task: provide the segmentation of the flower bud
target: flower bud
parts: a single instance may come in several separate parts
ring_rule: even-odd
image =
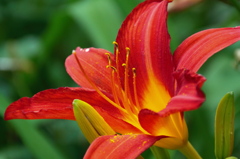
[[[84,135],[90,143],[98,137],[104,135],[111,135],[116,134],[114,130],[107,124],[103,118],[92,106],[85,102],[77,99],[76,98],[73,102],[73,109],[75,118],[78,124]]]
[[[234,115],[235,111],[234,110],[234,96],[232,92],[228,93],[221,99],[216,112],[215,123],[215,155],[217,159],[222,159],[231,156],[232,150],[233,150],[234,138]]]

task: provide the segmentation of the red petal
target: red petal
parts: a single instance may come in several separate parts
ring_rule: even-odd
[[[184,68],[189,69],[195,72],[199,71],[198,70],[208,58],[217,52],[230,45],[240,40],[240,27],[236,27],[234,28],[225,28],[211,29],[199,32],[191,36],[184,41],[182,43],[176,50],[174,54],[174,62],[176,67],[176,71],[178,69]]]
[[[167,8],[168,0],[147,0],[136,7],[126,19],[123,23],[120,29],[116,40],[119,45],[119,52],[120,50],[119,58],[120,62],[118,67],[122,70],[120,72],[122,77],[124,77],[124,70],[121,65],[126,62],[126,47],[130,47],[129,64],[129,68],[136,68],[137,80],[137,92],[142,92],[146,87],[151,77],[155,76],[166,88],[173,95],[173,82],[172,73],[173,69],[172,58],[169,47],[170,37],[167,30]],[[131,80],[132,77],[130,76],[129,80]]]
[[[205,100],[205,96],[201,89],[200,89],[206,79],[202,76],[188,70],[178,70],[178,71],[174,73],[174,75],[177,81],[177,87],[176,96],[172,97],[170,101],[165,109],[159,112],[160,115],[165,116],[177,112],[181,112],[193,110],[199,108],[201,105]]]
[[[34,95],[32,98],[24,97],[13,103],[8,107],[5,113],[4,120],[17,119],[64,119],[75,120],[73,113],[72,107],[72,103],[74,99],[78,99],[82,100],[86,102],[95,108],[99,113],[114,130],[119,133],[124,133],[131,132],[140,133],[142,132],[132,125],[124,121],[124,117],[118,109],[111,105],[105,100],[96,92],[92,90],[88,89],[78,88],[72,88],[64,87],[62,88],[45,90]]]
[[[103,136],[98,138],[91,144],[84,157],[84,159],[98,159],[96,158],[103,159],[133,159],[137,157],[143,152],[151,146],[157,141],[161,138],[159,137],[145,135],[139,134],[141,135],[134,134],[132,135],[123,135],[107,136]]]
[[[109,63],[107,55],[104,53],[109,53],[109,51],[102,49],[91,48],[83,49],[78,47],[76,50],[76,54],[88,77],[93,83],[102,89],[107,91],[111,91],[111,89],[109,83],[111,83],[111,72],[112,70],[105,67],[109,64]],[[72,54],[66,59],[65,63],[66,69],[68,73],[77,84],[83,87],[88,88],[92,88],[91,84],[89,82],[86,77],[82,72],[77,62],[76,57]],[[113,57],[112,53],[111,55],[110,53],[111,57]]]
[[[107,102],[96,92],[88,89],[63,87],[63,88],[45,90],[34,95],[32,98],[24,97],[13,103],[6,109],[4,120],[17,119],[66,119],[75,120],[73,113],[72,107],[72,103],[74,99],[79,99],[84,101],[88,103],[93,106],[100,106],[104,108],[107,107],[111,114],[117,117],[121,116],[120,112],[116,108],[112,106]]]
[[[142,109],[139,114],[139,120],[143,128],[149,132],[150,133],[154,135],[158,135],[171,136],[173,135],[174,131],[169,131],[173,126],[171,125],[171,121],[169,116],[162,116],[158,113],[148,109]],[[152,124],[149,124],[150,123]]]
[[[176,130],[176,125],[179,125],[180,129],[183,127],[183,123],[179,122],[183,120],[181,114],[182,112],[197,109],[205,100],[205,95],[200,89],[205,79],[204,77],[188,70],[178,70],[174,75],[177,81],[176,83],[177,85],[177,89],[176,94],[170,101],[167,105],[165,109],[164,109],[159,112],[155,112],[151,110],[147,109],[142,109],[139,114],[139,121],[144,129],[148,131],[150,133],[154,135],[160,135],[171,136],[175,137],[178,131],[174,131]]]
[[[150,133],[151,134],[157,136],[162,136],[163,139],[159,140],[155,145],[165,148],[170,149],[177,149],[183,145],[187,141],[188,137],[188,132],[186,124],[183,118],[181,113],[175,113],[168,116],[161,116],[160,113],[155,112],[151,110],[145,109],[144,109],[140,111],[139,116],[139,121],[144,129]]]

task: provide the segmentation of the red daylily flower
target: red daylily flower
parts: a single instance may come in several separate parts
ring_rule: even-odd
[[[122,135],[112,135],[99,137],[92,143],[85,157],[89,158],[96,155],[99,158],[121,158],[124,153],[124,158],[132,158],[136,157],[153,144],[164,148],[175,149],[179,149],[187,143],[188,139],[188,133],[186,124],[183,116],[183,112],[199,108],[205,99],[204,93],[201,91],[201,87],[205,80],[204,77],[196,73],[205,61],[211,56],[220,50],[240,40],[240,27],[230,28],[209,29],[195,34],[185,40],[176,50],[172,56],[169,48],[170,38],[167,28],[167,8],[168,0],[148,0],[138,5],[130,14],[123,23],[116,38],[114,55],[108,51],[103,49],[90,48],[84,49],[78,47],[66,60],[66,68],[68,73],[80,87],[71,88],[67,87],[46,90],[38,93],[31,98],[25,97],[13,103],[8,107],[5,113],[5,119],[66,119],[75,120],[72,105],[73,99],[79,99],[89,104],[99,113],[115,132]]]

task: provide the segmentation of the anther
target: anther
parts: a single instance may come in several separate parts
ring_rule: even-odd
[[[116,59],[118,60],[119,49],[118,44],[115,40],[113,43],[115,47],[114,50],[114,51],[116,55]]]
[[[106,54],[108,59],[109,65],[110,67],[111,65],[111,60],[110,53],[105,53],[105,56]]]
[[[137,93],[136,80],[136,68],[132,68],[133,76],[133,84],[134,94],[135,104],[138,109],[140,109],[140,105],[138,99]]]
[[[105,67],[108,68],[112,68],[116,73],[117,71],[117,69],[113,66],[112,65],[111,56],[110,58],[110,53],[105,53],[106,56],[107,54],[109,64]]]
[[[119,67],[119,53],[120,55],[118,44],[116,41],[113,41],[114,47],[114,51],[116,64],[116,68],[118,71]],[[121,78],[119,76],[119,73],[117,73],[117,78]]]
[[[117,47],[118,47],[118,43],[115,41],[111,42]]]
[[[133,76],[136,77],[136,68],[132,68]]]
[[[105,55],[107,55],[110,59],[110,53],[105,53]]]
[[[114,66],[108,65],[107,64],[106,68],[110,68],[114,70],[116,73],[117,71],[117,70]]]
[[[124,48],[126,49],[126,56],[129,56],[130,52],[130,48],[128,47]]]

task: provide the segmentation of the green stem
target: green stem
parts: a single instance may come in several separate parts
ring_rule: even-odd
[[[185,156],[189,159],[194,159],[192,158],[197,159],[202,159],[202,158],[194,148],[189,141],[184,145],[184,146],[179,149],[178,150]]]

